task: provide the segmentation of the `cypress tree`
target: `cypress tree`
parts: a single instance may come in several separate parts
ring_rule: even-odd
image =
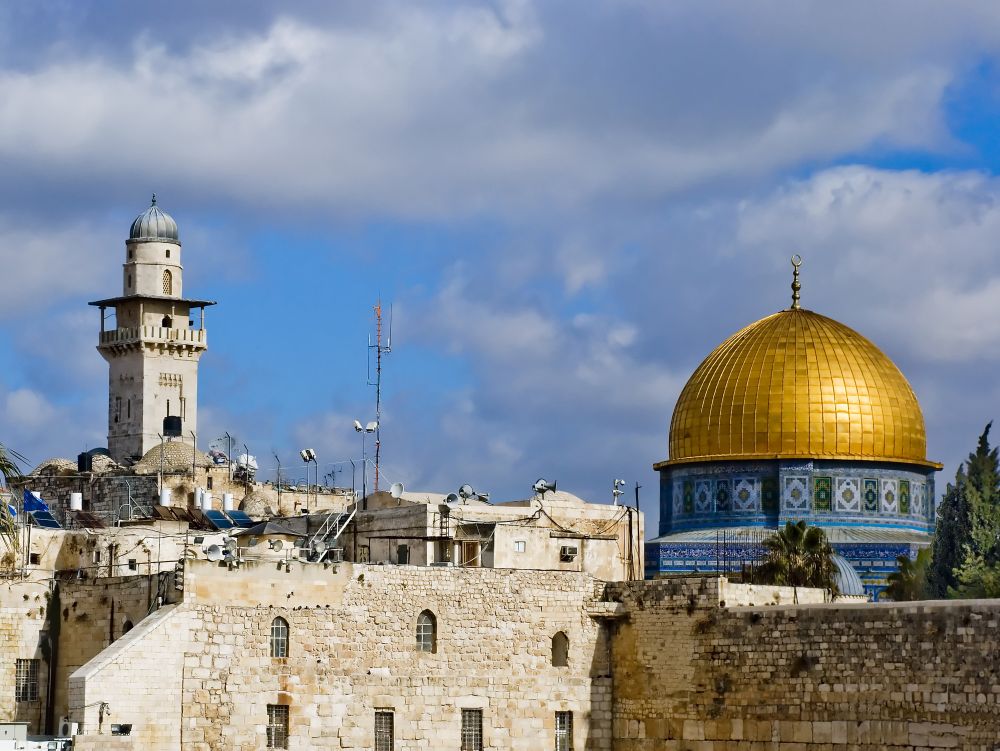
[[[970,526],[969,537],[964,546],[964,554],[961,566],[954,573],[959,585],[952,585],[951,596],[964,597],[1000,597],[1000,461],[997,448],[990,449],[988,437],[991,424],[986,427],[979,441],[976,452],[970,456],[967,465],[966,494],[970,516]]]
[[[928,573],[928,595],[935,599],[942,599],[948,596],[949,589],[958,586],[958,581],[954,571],[964,563],[965,547],[971,536],[971,514],[966,491],[967,481],[963,465],[959,465],[954,484],[949,483],[937,512],[936,529],[932,546],[932,560]]]

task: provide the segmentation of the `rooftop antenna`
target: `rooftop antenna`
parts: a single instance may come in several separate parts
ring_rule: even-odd
[[[791,263],[793,267],[793,281],[791,285],[792,293],[792,301],[791,310],[800,310],[800,293],[801,285],[799,281],[799,269],[802,263],[802,257],[798,254],[791,256]]]
[[[375,440],[375,461],[374,488],[375,492],[379,491],[380,469],[380,449],[381,403],[381,385],[382,359],[383,355],[391,353],[392,309],[390,304],[387,337],[383,340],[383,314],[380,297],[373,308],[375,318],[376,334],[374,343],[369,333],[368,386],[374,386],[376,391]],[[375,375],[373,380],[371,371],[372,359],[372,352],[374,352]]]
[[[613,505],[618,506],[620,496],[625,492],[620,488],[623,488],[625,484],[625,480],[621,479],[614,479],[613,498]]]

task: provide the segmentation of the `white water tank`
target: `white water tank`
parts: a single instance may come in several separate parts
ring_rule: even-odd
[[[234,510],[234,498],[232,493],[223,493],[223,510],[227,512]]]
[[[83,511],[83,500],[82,493],[78,492],[72,492],[70,495],[69,506],[71,511]]]
[[[162,488],[160,492],[159,503],[162,506],[168,507],[171,506],[172,498],[172,493],[171,489],[167,488]]]
[[[207,491],[202,491],[202,509],[206,511],[212,510],[212,493]]]

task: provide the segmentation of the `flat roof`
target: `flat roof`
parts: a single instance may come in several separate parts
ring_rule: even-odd
[[[217,301],[201,300],[158,295],[128,295],[89,302],[87,305],[104,308],[114,306],[122,302],[140,300],[138,301],[146,300],[162,302],[184,303],[194,308],[202,308],[218,304]]]

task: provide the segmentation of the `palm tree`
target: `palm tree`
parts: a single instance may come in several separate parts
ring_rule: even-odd
[[[13,568],[20,548],[20,540],[14,517],[8,512],[7,505],[9,503],[7,494],[2,492],[8,488],[12,479],[20,476],[19,463],[25,462],[24,457],[0,443],[0,541],[6,550],[0,552],[0,567]]]
[[[785,528],[777,531],[763,543],[767,553],[754,578],[759,583],[800,587],[816,587],[835,590],[835,565],[832,557],[834,553],[822,529],[808,526],[804,520],[787,522]]]
[[[911,559],[906,555],[897,556],[898,570],[887,576],[888,585],[883,594],[887,598],[897,602],[927,599],[928,581],[928,573],[931,565],[932,553],[931,547],[919,550],[916,559]]]

